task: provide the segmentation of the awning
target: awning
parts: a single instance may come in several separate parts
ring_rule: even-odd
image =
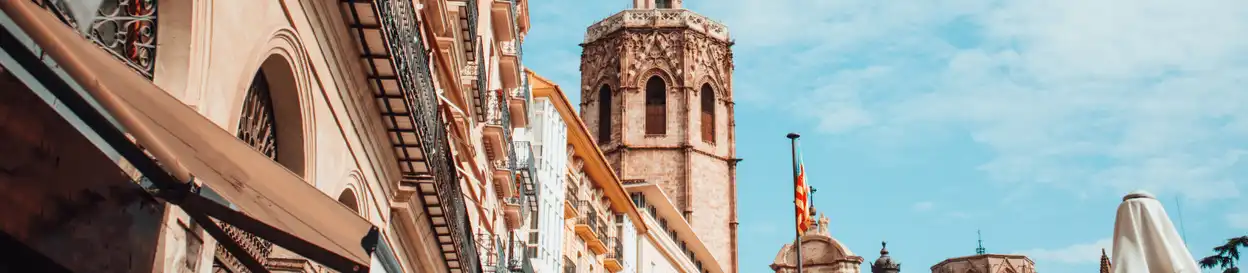
[[[165,173],[156,174],[139,166],[144,175],[154,180],[163,176],[165,181],[198,181],[233,204],[235,212],[196,196],[185,201],[171,200],[190,212],[203,213],[257,235],[294,252],[341,271],[367,270],[371,260],[365,248],[375,246],[375,228],[366,220],[312,186],[296,175],[252,148],[164,91],[30,1],[0,0],[0,8],[104,109],[104,114],[115,118],[136,141],[127,145],[142,147],[153,156]],[[73,110],[79,116],[99,113],[83,113],[81,108]],[[137,166],[143,164],[128,156],[128,160]],[[98,123],[90,126],[95,130],[101,130]]]

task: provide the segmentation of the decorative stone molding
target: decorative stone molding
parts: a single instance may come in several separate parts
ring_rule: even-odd
[[[714,88],[719,98],[730,101],[731,91],[731,76],[733,68],[730,44],[687,29],[630,29],[609,39],[602,39],[594,43],[584,45],[581,66],[582,76],[582,92],[587,95],[582,97],[582,103],[596,101],[596,91],[602,84],[611,85],[616,92],[627,90],[639,93],[639,88],[655,71],[665,75],[664,79],[672,89],[691,90],[695,88],[686,83],[710,83]]]
[[[624,28],[640,27],[651,28],[686,28],[703,33],[717,40],[728,42],[730,38],[727,26],[699,14],[685,9],[633,9],[622,11],[592,25],[587,29],[584,43],[591,43],[611,33]]]

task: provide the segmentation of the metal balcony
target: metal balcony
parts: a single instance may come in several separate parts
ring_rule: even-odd
[[[488,144],[486,153],[493,167],[493,179],[501,197],[513,197],[516,193],[517,187],[515,182],[514,171],[517,165],[515,151],[513,144],[512,128],[510,122],[510,113],[506,104],[502,103],[504,93],[500,91],[494,91],[487,95],[486,121],[484,133],[484,142]]]
[[[603,232],[601,220],[596,209],[590,200],[582,200],[577,203],[584,213],[577,218],[575,229],[576,234],[581,238],[594,253],[601,254],[606,252],[606,246],[599,235]]]
[[[534,273],[530,257],[535,256],[532,252],[536,249],[527,247],[522,240],[520,240],[513,232],[512,244],[510,248],[512,252],[510,253],[509,268],[512,273]]]
[[[571,219],[578,216],[579,212],[577,205],[579,201],[578,194],[579,190],[570,178],[567,182],[567,187],[565,191],[564,213],[565,219]]]
[[[618,272],[624,269],[622,263],[623,259],[622,255],[624,254],[620,238],[613,236],[607,239],[608,252],[604,254],[603,264],[605,269],[611,272]]]
[[[339,0],[339,7],[343,12],[346,26],[356,40],[356,47],[362,51],[360,57],[377,104],[401,171],[401,177],[395,186],[398,190],[396,201],[404,202],[416,198],[424,199],[423,214],[430,218],[430,229],[439,245],[448,272],[480,272],[479,256],[473,244],[475,235],[467,230],[470,225],[458,180],[451,157],[445,119],[441,116],[430,64],[430,51],[425,45],[429,35],[421,34],[424,22],[418,20],[413,1],[385,0]]]
[[[528,196],[528,205],[532,211],[538,210],[538,204],[536,184],[532,176],[535,166],[535,158],[533,154],[533,148],[529,141],[515,141],[512,146],[516,156],[516,164],[514,168],[515,177],[518,181],[522,195]]]
[[[499,51],[499,72],[500,80],[504,89],[510,90],[520,87],[521,69],[521,65],[519,41],[514,39],[510,40],[499,40],[496,45]]]
[[[527,205],[530,201],[529,195],[519,195],[517,196],[504,198],[504,218],[508,227],[512,229],[516,229],[523,226],[523,220],[527,218],[532,210]]]

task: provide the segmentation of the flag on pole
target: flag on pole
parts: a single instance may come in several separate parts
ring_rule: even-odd
[[[810,226],[810,205],[809,207],[810,188],[806,181],[806,174],[800,151],[795,146],[794,151],[796,159],[795,170],[795,198],[797,231],[799,235],[803,234]]]

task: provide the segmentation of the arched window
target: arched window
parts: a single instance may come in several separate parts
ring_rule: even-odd
[[[656,8],[664,9],[668,9],[671,8],[671,1],[673,0],[655,0]]]
[[[258,71],[254,76],[243,103],[241,116],[239,121],[237,137],[252,147],[277,162],[277,134],[276,123],[270,91],[270,85],[263,71]]]
[[[598,108],[599,113],[598,118],[598,136],[599,144],[604,144],[611,141],[612,129],[611,123],[612,123],[611,115],[612,107],[612,96],[610,87],[606,85],[603,85],[598,92],[598,103],[599,107]]]
[[[305,176],[305,161],[302,118],[299,100],[297,84],[291,67],[284,57],[270,56],[255,74],[242,102],[238,121],[236,137],[242,140],[253,148],[300,176]]]
[[[350,209],[358,214],[360,213],[358,206],[358,202],[356,197],[354,193],[351,189],[345,189],[340,195],[337,199],[338,201],[346,206]]]
[[[658,76],[653,76],[647,81],[646,88],[646,109],[645,132],[649,135],[660,135],[665,134],[666,128],[666,83]]]
[[[702,139],[707,142],[711,143],[715,142],[715,99],[713,90],[709,84],[704,84],[701,89],[701,116]]]

